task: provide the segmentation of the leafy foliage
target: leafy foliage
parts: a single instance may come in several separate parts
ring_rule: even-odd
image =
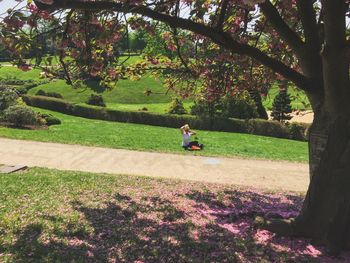
[[[45,120],[45,124],[49,126],[53,125],[57,125],[61,124],[61,123],[60,119],[56,117],[51,114],[43,113],[39,113],[40,118],[44,119]]]
[[[213,117],[217,114],[219,109],[220,109],[221,104],[217,101],[209,101],[202,98],[199,99],[194,101],[194,103],[191,107],[190,113],[193,115],[195,115],[201,117],[205,117],[207,116],[212,118]]]
[[[16,104],[16,102],[18,98],[18,94],[15,89],[4,87],[6,88],[0,88],[0,111],[3,111],[9,107]]]
[[[174,97],[171,102],[168,111],[169,114],[186,114],[187,112],[184,107],[182,102],[179,98],[175,97]]]
[[[191,108],[191,114],[199,116],[207,116],[212,118],[216,116],[219,116],[227,118],[250,119],[259,117],[257,110],[256,104],[247,91],[244,91],[231,96],[227,95],[214,101],[206,100],[202,98],[196,101]]]
[[[249,119],[256,118],[260,117],[257,111],[257,107],[253,99],[252,99],[247,91],[244,91],[244,92],[237,94],[234,96],[225,96],[222,101],[222,115],[225,117],[244,119]]]
[[[40,121],[37,114],[30,108],[25,106],[17,105],[12,105],[5,110],[4,113],[3,117],[5,121],[12,124],[17,127],[23,127],[26,125],[36,125],[40,124]]]
[[[12,88],[16,90],[19,95],[26,94],[29,90],[47,82],[48,81],[41,81],[32,79],[26,80],[19,79],[15,77],[11,77],[1,78],[0,76],[0,88]],[[21,70],[20,73],[23,73]]]

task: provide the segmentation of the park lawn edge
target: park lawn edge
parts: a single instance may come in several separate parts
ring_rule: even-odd
[[[247,134],[203,131],[199,130],[200,136],[204,136],[204,140],[199,140],[205,144],[205,148],[203,152],[199,151],[191,152],[183,150],[180,146],[181,138],[178,129],[160,127],[138,124],[122,123],[88,119],[59,113],[51,111],[34,108],[36,111],[52,114],[62,120],[62,124],[57,126],[52,126],[47,130],[37,130],[31,131],[4,127],[0,129],[0,137],[11,139],[56,143],[104,148],[133,150],[143,152],[154,152],[185,155],[196,155],[200,156],[263,160],[280,161],[299,163],[307,163],[308,159],[307,154],[307,146],[305,142],[300,142],[291,140],[274,138]],[[145,133],[155,136],[160,135],[160,147],[147,144],[142,144],[146,139],[141,138],[141,141],[135,138]],[[118,139],[125,140],[132,139],[136,142],[129,144],[120,144],[119,141],[115,142],[114,138],[107,137],[112,133],[117,132]],[[291,147],[289,151],[274,152],[280,150],[280,146]],[[95,138],[102,129],[106,134],[101,134],[99,138]],[[218,140],[217,145],[213,145],[213,140]],[[83,127],[80,132],[75,129]],[[165,141],[170,147],[167,145],[163,146]],[[106,141],[100,140],[106,137]],[[101,130],[94,130],[95,128],[99,128]],[[220,149],[224,147],[227,149]]]

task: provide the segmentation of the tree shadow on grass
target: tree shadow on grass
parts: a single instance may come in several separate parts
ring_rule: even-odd
[[[97,206],[93,206],[87,202],[77,201],[71,203],[72,208],[81,215],[84,221],[66,222],[58,217],[48,216],[43,219],[63,226],[49,233],[50,238],[45,241],[44,237],[50,231],[42,224],[30,224],[18,234],[15,244],[4,249],[13,254],[14,262],[313,262],[320,262],[310,253],[304,253],[308,243],[301,240],[282,240],[253,228],[251,224],[252,214],[272,212],[287,213],[298,210],[302,201],[302,197],[269,195],[255,192],[226,191],[221,195],[211,192],[193,191],[170,199],[162,198],[158,196],[148,196],[139,198],[118,194]],[[93,231],[87,231],[83,224],[88,225]]]

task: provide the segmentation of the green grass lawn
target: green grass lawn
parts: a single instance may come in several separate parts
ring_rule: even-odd
[[[64,143],[127,149],[147,151],[171,152],[185,154],[197,154],[209,156],[237,156],[255,158],[283,160],[306,162],[308,157],[307,147],[307,143],[303,142],[290,140],[244,134],[207,131],[198,131],[198,136],[201,143],[205,144],[204,151],[194,153],[185,151],[180,147],[181,143],[181,135],[178,129],[135,124],[111,122],[87,119],[66,115],[41,109],[37,109],[38,111],[51,113],[62,121],[62,125],[52,126],[47,130],[33,130],[13,129],[0,127],[0,136],[17,139]]]
[[[253,227],[253,215],[258,212],[263,216],[270,214],[287,214],[296,215],[301,206],[303,196],[293,193],[268,193],[251,189],[209,184],[131,176],[96,174],[77,172],[68,172],[37,168],[32,168],[27,171],[11,174],[0,174],[0,261],[5,263],[14,262],[132,262],[334,262],[320,253],[314,254],[322,248],[312,246],[307,240],[274,236],[269,232]]]
[[[9,66],[3,66],[5,67],[0,67],[0,78],[16,78],[20,80],[39,80],[40,74],[41,71],[38,69],[36,69],[24,72],[15,67]]]

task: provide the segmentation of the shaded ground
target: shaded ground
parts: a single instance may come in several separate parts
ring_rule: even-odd
[[[192,183],[181,181],[152,179],[141,177],[117,176],[71,172],[65,172],[35,168],[23,173],[8,175],[0,175],[0,262],[7,262],[349,262],[346,253],[340,258],[331,258],[324,256],[322,247],[312,246],[308,240],[277,237],[266,231],[255,229],[252,224],[255,215],[285,218],[295,216],[300,208],[303,197],[292,193],[269,193],[246,188],[228,187],[212,184]]]
[[[13,140],[0,138],[0,163],[12,165],[19,164],[23,165],[45,167],[66,170],[84,171],[89,172],[118,174],[141,175],[153,177],[173,178],[215,183],[242,185],[265,189],[295,191],[305,192],[309,182],[308,165],[300,163],[294,163],[283,161],[274,161],[231,158],[212,158],[197,156],[190,156],[161,153],[153,153],[134,151],[60,144]]]

